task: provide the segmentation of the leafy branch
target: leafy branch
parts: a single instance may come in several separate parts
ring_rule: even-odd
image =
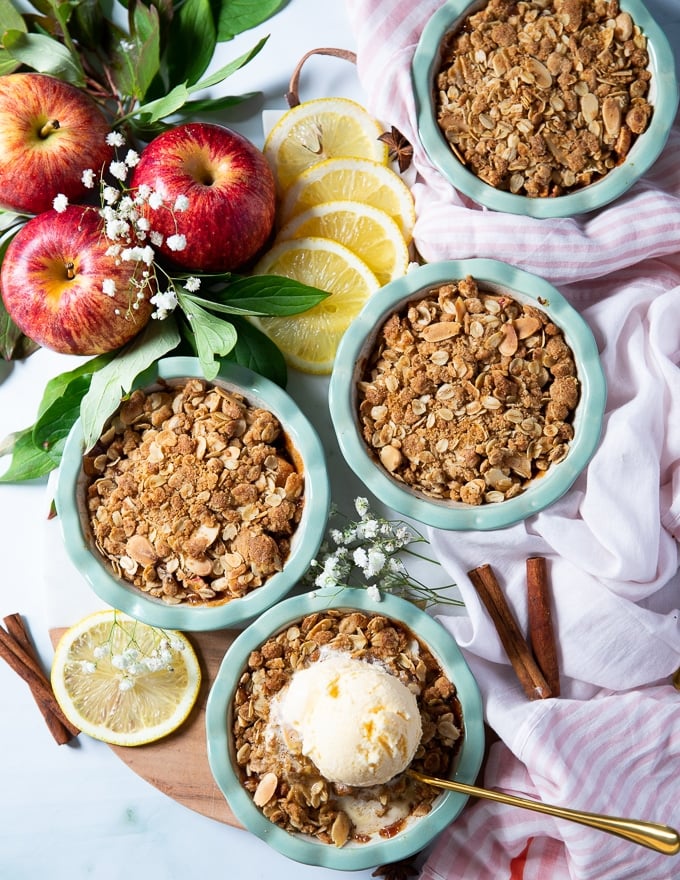
[[[22,66],[66,80],[89,93],[108,113],[113,124],[125,123],[131,135],[146,139],[168,127],[167,118],[173,115],[175,123],[200,113],[220,111],[253,97],[253,93],[215,98],[194,98],[197,94],[219,84],[251,61],[262,49],[268,38],[260,39],[253,48],[206,77],[218,45],[266,21],[278,11],[286,0],[184,0],[180,3],[158,2],[93,2],[89,0],[35,0],[29,5],[36,11],[21,14],[9,0],[0,0],[0,75],[13,72]]]

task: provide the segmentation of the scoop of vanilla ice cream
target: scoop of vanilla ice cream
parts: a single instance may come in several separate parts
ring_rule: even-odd
[[[330,781],[353,786],[368,786],[387,782],[406,768],[413,758],[422,734],[421,719],[415,696],[398,678],[376,665],[336,652],[294,673],[288,686],[278,695],[274,712],[282,726],[292,728],[300,739],[302,752],[312,760],[324,777]]]

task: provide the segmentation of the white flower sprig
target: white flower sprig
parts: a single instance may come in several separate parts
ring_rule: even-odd
[[[155,259],[155,249],[163,244],[164,236],[152,227],[142,209],[147,206],[154,211],[167,210],[174,216],[190,207],[186,196],[178,196],[172,205],[168,203],[166,192],[143,185],[132,192],[126,183],[129,172],[139,163],[139,155],[134,149],[127,149],[124,159],[115,158],[109,165],[108,174],[117,184],[107,183],[103,176],[97,177],[93,169],[86,169],[82,175],[82,184],[92,190],[99,183],[101,208],[97,209],[104,222],[104,233],[110,244],[106,252],[120,262],[135,263],[133,282],[137,293],[129,306],[136,311],[151,290],[155,291],[148,301],[155,307],[151,317],[160,320],[166,318],[178,305],[178,285],[190,293],[199,290],[201,279],[191,276],[184,279],[172,277],[159,266]],[[186,248],[186,237],[177,233],[167,237],[164,242],[171,251],[180,252]],[[120,132],[113,131],[107,135],[106,142],[117,150],[125,146],[125,141]],[[64,212],[68,206],[68,197],[59,193],[52,202],[56,212]],[[115,279],[108,278],[103,281],[102,290],[107,296],[114,297],[116,293]],[[165,283],[164,287],[158,284],[161,273]]]
[[[154,645],[148,650],[144,650],[136,640],[135,633],[137,622],[133,621],[130,628],[124,627],[115,615],[108,637],[93,649],[94,661],[81,661],[81,668],[84,673],[93,674],[97,671],[98,662],[106,663],[109,667],[118,671],[118,686],[120,691],[130,691],[142,676],[164,670],[173,672],[173,662],[178,653],[185,649],[185,643],[163,629],[153,627]],[[113,654],[114,636],[118,628],[127,636],[127,641],[121,651],[118,644]]]
[[[340,518],[345,519],[344,527],[329,527],[326,538],[316,559],[312,561],[304,580],[306,586],[324,588],[364,587],[372,600],[380,602],[382,592],[388,592],[411,600],[424,607],[438,604],[463,605],[462,601],[450,597],[444,591],[455,584],[436,588],[428,586],[409,573],[402,557],[406,556],[439,566],[438,561],[415,550],[416,545],[428,544],[427,539],[413,526],[401,520],[389,520],[373,512],[366,497],[357,497],[354,503],[359,519],[350,521],[333,508],[331,512],[331,523]]]

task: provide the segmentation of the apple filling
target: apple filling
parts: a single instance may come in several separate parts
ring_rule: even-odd
[[[84,469],[89,478],[86,503],[94,545],[116,574],[148,594],[170,604],[216,604],[240,597],[260,586],[284,567],[292,538],[302,515],[304,481],[280,422],[269,410],[250,405],[242,395],[195,378],[174,386],[134,392],[113,417],[95,448],[84,459]]]

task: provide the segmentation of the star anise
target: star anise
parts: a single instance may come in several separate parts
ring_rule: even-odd
[[[389,159],[398,163],[399,170],[403,173],[410,165],[413,157],[413,147],[399,130],[392,126],[390,132],[385,132],[379,136],[379,140],[387,144],[389,151]]]
[[[382,865],[377,867],[371,876],[384,878],[384,880],[408,880],[408,878],[417,876],[418,872],[410,859],[405,859],[397,862]]]

